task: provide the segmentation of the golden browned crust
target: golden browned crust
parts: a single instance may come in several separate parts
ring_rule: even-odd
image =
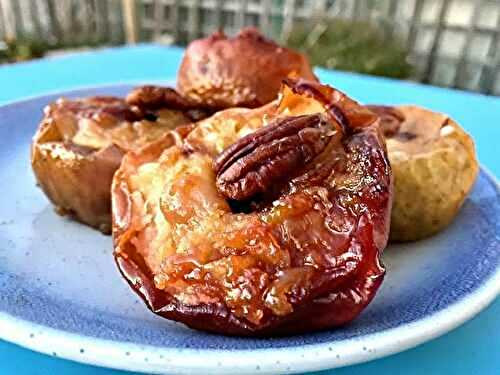
[[[187,48],[178,75],[177,87],[181,94],[193,101],[209,109],[221,109],[239,106],[253,108],[263,105],[275,99],[279,91],[283,79],[291,75],[311,80],[317,80],[306,57],[302,54],[280,46],[272,41],[266,39],[254,28],[242,29],[236,37],[229,38],[221,32],[214,33],[207,38],[194,41]]]

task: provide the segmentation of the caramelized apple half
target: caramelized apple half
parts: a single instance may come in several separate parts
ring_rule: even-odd
[[[57,213],[68,215],[81,222],[96,228],[107,234],[111,229],[111,203],[110,188],[113,175],[118,167],[125,152],[138,149],[149,142],[155,140],[177,126],[191,121],[182,111],[166,109],[144,112],[141,108],[129,105],[124,100],[111,97],[93,97],[82,99],[61,99],[45,108],[45,115],[33,140],[31,152],[32,167],[39,185],[56,208]]]
[[[136,152],[128,152],[114,178],[112,189],[114,254],[121,273],[154,313],[197,329],[234,335],[288,334],[328,328],[348,323],[362,311],[374,297],[385,273],[379,257],[387,242],[392,192],[392,176],[377,116],[335,89],[308,81],[287,80],[277,101],[255,110],[228,109],[200,122],[189,132],[173,131],[158,141]],[[236,190],[224,188],[226,182],[234,185]]]

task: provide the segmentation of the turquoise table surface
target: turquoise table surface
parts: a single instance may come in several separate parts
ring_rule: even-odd
[[[146,82],[156,80],[173,81],[183,53],[183,49],[151,45],[141,45],[134,47],[111,49],[68,55],[19,64],[0,66],[0,104],[53,91],[60,91],[79,87],[124,82]],[[500,174],[499,142],[500,138],[500,98],[488,97],[480,95],[385,79],[317,69],[316,73],[322,82],[335,86],[361,102],[391,104],[413,103],[450,114],[474,137],[480,162],[498,178]],[[324,375],[341,374],[372,375],[377,373],[392,374],[500,374],[500,298],[468,323],[441,337],[402,353],[367,363],[319,373]],[[85,365],[39,354],[0,340],[0,374],[98,374],[107,375],[128,373]]]

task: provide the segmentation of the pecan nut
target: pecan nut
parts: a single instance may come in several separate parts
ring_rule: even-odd
[[[148,85],[145,85],[134,89],[127,95],[126,100],[129,105],[133,105],[142,108],[153,109],[166,108],[184,111],[183,110],[193,109],[193,105],[173,88]]]
[[[197,121],[207,117],[211,113],[200,106],[184,97],[173,88],[149,85],[137,87],[126,96],[126,102],[130,105],[147,114],[151,115],[151,111],[162,109],[178,110],[183,112],[193,121]]]
[[[217,176],[216,184],[219,192],[230,199],[241,200],[247,199],[258,193],[266,192],[270,187],[287,179],[291,179],[296,171],[322,153],[336,131],[325,115],[319,114],[278,118],[265,127],[241,139],[229,147],[216,157],[214,165]]]
[[[109,117],[115,120],[128,121],[136,121],[141,119],[141,113],[121,99],[109,96],[97,96],[93,97],[90,97],[83,100],[75,100],[59,99],[55,104],[46,108],[45,113],[48,117],[53,112],[72,114],[78,118],[86,118],[98,120],[104,117]]]

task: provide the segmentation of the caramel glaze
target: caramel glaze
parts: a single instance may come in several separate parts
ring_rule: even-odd
[[[316,113],[329,113],[332,129],[338,132],[323,152],[299,171],[276,187],[278,195],[270,201],[262,198],[250,213],[235,213],[215,188],[215,175],[211,165],[221,145],[211,139],[206,146],[198,135],[206,134],[212,123],[212,137],[224,128],[217,125],[225,114],[218,114],[217,121],[207,119],[191,131],[173,132],[138,152],[128,154],[115,176],[112,186],[114,254],[121,273],[154,313],[198,329],[232,335],[251,335],[290,334],[334,327],[350,322],[371,302],[386,273],[379,257],[387,242],[392,194],[392,176],[377,116],[335,89],[302,80],[287,80],[280,101],[266,107],[267,114],[261,117],[260,126],[265,126],[267,119]],[[149,178],[148,169],[153,169],[159,185],[151,191],[151,181],[141,184],[141,178]],[[243,118],[254,118],[251,112],[245,112]],[[224,134],[224,139],[231,140],[235,135]],[[228,119],[236,113],[229,109]],[[167,179],[171,185],[161,185]]]

